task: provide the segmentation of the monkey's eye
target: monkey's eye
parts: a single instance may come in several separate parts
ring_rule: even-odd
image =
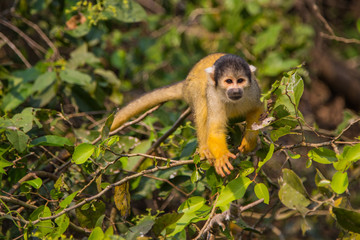
[[[228,84],[232,84],[233,83],[232,79],[227,79],[224,81]]]
[[[245,79],[243,78],[239,78],[237,81],[238,85],[239,84],[245,81]]]

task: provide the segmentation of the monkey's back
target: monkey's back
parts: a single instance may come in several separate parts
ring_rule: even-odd
[[[191,102],[206,101],[206,90],[208,82],[206,73],[205,69],[214,65],[217,59],[227,54],[221,53],[215,53],[205,57],[198,62],[194,66],[189,73],[186,79],[183,87],[184,99],[191,107]]]

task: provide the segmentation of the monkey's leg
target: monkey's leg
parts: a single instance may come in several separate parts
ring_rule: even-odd
[[[197,131],[197,137],[198,141],[199,151],[201,157],[205,157],[207,159],[211,162],[215,159],[214,158],[211,153],[207,146],[207,117],[207,107],[206,102],[199,102],[202,104],[198,104],[192,109],[194,109],[195,119],[195,123]]]
[[[257,138],[259,131],[257,130],[252,130],[251,128],[253,124],[254,123],[258,122],[261,115],[264,111],[264,110],[261,106],[260,108],[248,113],[246,117],[246,127],[243,139],[241,144],[238,149],[243,153],[247,153],[250,152],[255,149],[255,148],[257,144]]]
[[[207,145],[215,160],[214,166],[217,173],[223,177],[224,177],[226,171],[226,174],[230,174],[233,167],[228,159],[230,158],[236,158],[236,156],[229,151],[227,147],[226,138],[226,128],[225,130],[226,123],[222,122],[213,121],[209,121],[208,126],[208,134]]]

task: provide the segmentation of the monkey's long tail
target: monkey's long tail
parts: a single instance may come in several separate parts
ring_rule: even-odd
[[[182,93],[183,89],[184,81],[178,83],[160,88],[148,93],[133,101],[118,111],[118,112],[115,116],[114,120],[111,127],[111,131],[115,130],[127,121],[132,117],[137,115],[159,104],[167,101],[174,100],[182,99]]]

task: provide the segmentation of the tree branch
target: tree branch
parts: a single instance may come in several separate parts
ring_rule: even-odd
[[[129,176],[125,177],[119,181],[109,185],[100,192],[93,196],[85,199],[78,203],[70,207],[66,208],[58,213],[49,217],[41,217],[38,219],[32,222],[33,225],[45,220],[51,220],[56,218],[70,211],[80,207],[85,204],[101,197],[102,196],[111,189],[117,186],[121,185],[130,180],[146,174],[148,174],[156,172],[160,170],[166,170],[175,167],[194,163],[193,160],[184,160],[182,161],[177,163],[173,163],[167,166],[157,166],[151,169],[144,170],[142,171]]]
[[[12,49],[25,65],[27,68],[31,68],[32,67],[30,63],[28,61],[16,46],[1,32],[0,33],[0,38]]]

